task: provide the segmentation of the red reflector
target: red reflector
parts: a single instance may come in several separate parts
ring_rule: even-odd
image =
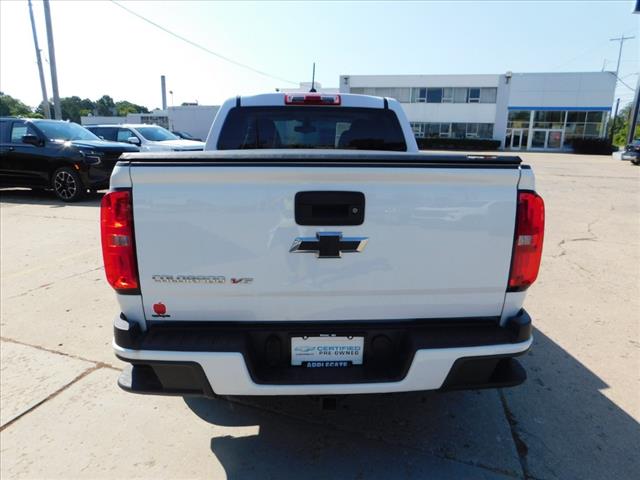
[[[516,226],[508,291],[521,291],[525,290],[534,283],[538,275],[542,252],[544,232],[545,212],[543,199],[533,191],[519,191],[516,218]]]
[[[285,94],[284,98],[286,105],[341,105],[341,100],[340,95],[309,94],[302,93],[298,94]]]
[[[131,190],[119,190],[106,193],[101,201],[101,235],[103,256],[105,271],[108,283],[117,291],[121,293],[136,293],[139,287],[133,228],[133,215]]]

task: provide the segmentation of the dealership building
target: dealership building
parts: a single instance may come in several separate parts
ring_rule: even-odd
[[[573,138],[597,138],[605,136],[614,98],[616,79],[613,72],[541,73],[508,73],[497,75],[340,75],[340,92],[364,94],[394,98],[401,102],[417,138],[479,138],[499,140],[502,148],[510,150],[557,150],[568,149]]]
[[[189,133],[193,136],[204,140],[208,135],[211,125],[220,106],[201,105],[193,104],[194,105],[171,106],[163,110],[158,109],[147,113],[130,113],[125,116],[81,116],[81,124],[85,126],[107,124],[155,124],[170,130]]]

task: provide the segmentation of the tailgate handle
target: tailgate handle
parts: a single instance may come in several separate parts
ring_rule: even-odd
[[[338,191],[308,191],[295,193],[295,219],[297,224],[309,226],[337,226],[360,225],[364,222],[365,204],[365,195],[360,192]]]

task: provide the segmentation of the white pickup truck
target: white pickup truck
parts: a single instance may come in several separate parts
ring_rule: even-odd
[[[223,104],[213,124],[203,152],[126,153],[113,171],[110,190],[103,198],[101,208],[102,245],[107,279],[117,294],[121,312],[114,321],[114,353],[129,364],[120,377],[119,385],[130,392],[184,395],[325,395],[514,386],[527,377],[515,357],[529,350],[532,340],[531,319],[522,307],[527,289],[537,278],[543,242],[544,203],[535,192],[533,172],[518,157],[421,154],[401,106],[396,100],[357,95],[275,94],[233,98]]]

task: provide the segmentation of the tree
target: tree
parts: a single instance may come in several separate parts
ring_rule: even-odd
[[[41,102],[35,110],[35,115],[39,115],[39,118],[44,118],[44,105],[43,107],[44,102]],[[53,103],[50,99],[49,104],[50,110],[53,114]]]
[[[86,116],[92,113],[95,107],[94,102],[89,99],[82,99],[76,95],[71,97],[65,97],[60,99],[62,118],[65,120],[69,120],[77,123],[81,123],[81,117]]]
[[[115,104],[113,98],[108,95],[104,95],[95,102],[96,110],[97,115],[104,116],[114,116],[115,108]]]
[[[149,113],[149,111],[146,107],[129,102],[129,101],[124,100],[122,101],[115,102],[116,112],[118,116],[125,116],[130,113]]]
[[[33,116],[33,112],[31,108],[19,100],[3,93],[4,92],[0,92],[0,116],[21,116],[28,117]]]
[[[611,119],[610,124],[609,136],[611,133],[611,129],[614,129],[613,144],[617,146],[625,146],[630,123],[630,118],[632,107],[632,103],[629,103],[620,110],[617,116]],[[640,138],[640,123],[636,127],[634,138]]]
[[[81,123],[81,117],[93,114],[104,116],[115,116],[113,115],[125,116],[130,113],[149,113],[149,110],[144,106],[133,103],[125,100],[114,102],[113,98],[108,95],[103,95],[99,100],[93,101],[87,98],[83,99],[77,96],[66,97],[60,98],[60,103],[63,120],[69,120],[77,123]],[[0,116],[18,116],[44,118],[44,114],[43,101],[39,104],[35,111],[19,100],[0,92]],[[49,106],[53,113],[53,99],[49,99]]]

